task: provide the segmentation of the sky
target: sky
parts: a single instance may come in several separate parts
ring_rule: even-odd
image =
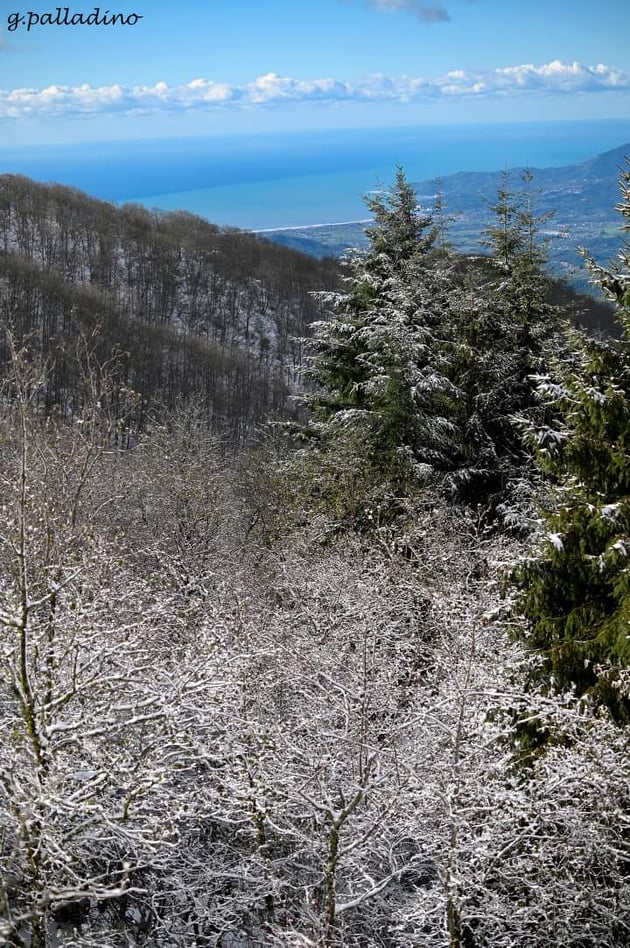
[[[400,126],[417,124],[612,118],[630,118],[630,0],[172,0],[113,0],[110,7],[77,2],[65,8],[36,0],[0,0],[0,146],[271,131]]]

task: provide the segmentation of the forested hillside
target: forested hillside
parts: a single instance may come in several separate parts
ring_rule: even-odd
[[[440,214],[423,214],[401,168],[389,192],[371,197],[367,249],[339,269],[190,218],[101,205],[75,192],[4,178],[2,212],[0,451],[0,938],[12,948],[131,947],[170,948],[626,948],[630,934],[630,572],[630,247],[610,266],[587,263],[614,310],[615,332],[603,339],[575,329],[575,298],[563,302],[545,274],[539,221],[522,193],[501,182],[485,236],[487,257],[463,260],[451,251]],[[630,169],[620,178],[622,226],[630,227]]]
[[[198,398],[211,429],[229,430],[236,441],[249,436],[255,423],[287,410],[287,396],[298,384],[302,356],[299,340],[321,311],[309,291],[336,285],[337,267],[331,262],[321,263],[237,231],[225,231],[187,213],[153,214],[136,205],[119,209],[62,186],[47,187],[19,177],[7,175],[0,178],[0,317],[21,338],[30,335],[31,343],[47,361],[46,407],[61,406],[70,414],[77,399],[76,350],[81,338],[89,338],[94,356],[103,363],[115,358],[117,385],[136,394],[135,426],[142,426],[145,412],[155,405],[171,408],[178,399]]]

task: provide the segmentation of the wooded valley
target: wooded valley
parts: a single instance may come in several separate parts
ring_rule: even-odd
[[[106,205],[71,189],[0,177],[0,484],[0,740],[0,938],[13,948],[65,946],[179,946],[329,948],[623,948],[630,935],[630,571],[630,246],[609,266],[585,260],[606,304],[578,296],[548,278],[532,181],[502,180],[482,254],[462,258],[451,250],[441,208],[423,215],[401,168],[389,192],[369,198],[368,249],[343,261],[318,260],[188,215]],[[630,169],[620,178],[620,226],[630,229]]]

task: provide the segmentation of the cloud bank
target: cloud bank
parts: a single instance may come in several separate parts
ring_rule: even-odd
[[[153,113],[161,111],[186,112],[195,110],[281,107],[289,103],[392,102],[416,102],[428,100],[594,93],[630,91],[630,74],[602,64],[590,66],[556,60],[539,66],[528,64],[499,68],[489,72],[468,72],[454,70],[441,77],[430,79],[406,76],[393,77],[377,74],[355,81],[345,81],[328,78],[301,80],[268,73],[247,84],[233,85],[199,77],[186,84],[170,86],[161,81],[151,86],[125,87],[119,84],[97,87],[84,84],[77,86],[52,85],[42,89],[20,88],[0,91],[0,118],[52,117],[109,113]]]

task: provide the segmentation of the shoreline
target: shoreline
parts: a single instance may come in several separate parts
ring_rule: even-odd
[[[361,225],[373,223],[373,217],[366,219],[352,220],[337,222],[303,225],[296,225],[259,229],[253,229],[249,232],[256,234],[290,231],[296,231],[355,225]]]

